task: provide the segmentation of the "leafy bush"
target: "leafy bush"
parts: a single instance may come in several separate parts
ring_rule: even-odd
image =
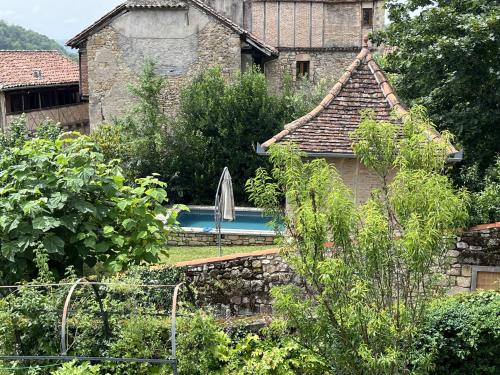
[[[472,224],[492,223],[500,221],[500,155],[497,156],[495,164],[488,168],[483,178],[479,179],[477,168],[473,167],[469,170],[469,179],[472,174],[472,179],[477,190],[472,194],[471,211],[471,218]]]
[[[79,365],[75,362],[70,362],[65,364],[60,368],[52,373],[52,375],[100,375],[100,366],[98,365],[93,366],[88,363],[84,363]]]
[[[82,274],[84,265],[91,267],[100,261],[109,271],[120,271],[134,264],[157,261],[165,248],[165,239],[176,220],[176,210],[167,210],[162,206],[167,200],[164,184],[154,178],[138,179],[136,187],[127,186],[120,167],[113,162],[106,163],[100,149],[87,137],[71,137],[64,135],[54,140],[36,138],[18,146],[7,149],[0,156],[0,242],[1,250],[0,279],[5,280],[17,280],[34,278],[36,270],[33,262],[35,250],[41,248],[48,254],[50,267],[60,278],[68,266],[73,265],[78,274]],[[157,215],[163,215],[165,223]]]
[[[419,330],[418,336],[415,347],[415,355],[420,356],[430,356],[429,365],[432,374],[440,375],[479,374],[497,374],[500,367],[500,359],[498,355],[500,351],[500,292],[490,291],[455,296],[437,300],[429,307],[424,324]]]
[[[50,120],[45,120],[38,126],[34,132],[28,131],[25,115],[24,114],[15,118],[10,122],[8,130],[0,134],[0,149],[3,150],[13,147],[20,147],[27,141],[35,136],[35,137],[44,139],[55,140],[62,132],[60,125]]]

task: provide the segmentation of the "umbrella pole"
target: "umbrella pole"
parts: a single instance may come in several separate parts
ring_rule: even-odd
[[[220,258],[223,254],[222,250],[221,237],[221,226],[222,214],[219,210],[220,202],[220,192],[222,185],[225,169],[226,171],[227,167],[225,167],[219,181],[216,193],[214,209],[215,217],[215,228],[217,232],[217,241],[218,251]]]

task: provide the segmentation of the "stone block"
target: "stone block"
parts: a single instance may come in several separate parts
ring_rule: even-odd
[[[455,258],[459,256],[460,254],[460,252],[456,250],[451,250],[449,251],[448,251],[447,255],[452,258]]]
[[[472,266],[470,265],[463,265],[461,271],[461,275],[465,277],[471,277],[472,275]]]
[[[469,292],[469,290],[468,288],[458,287],[460,286],[455,286],[453,287],[448,289],[447,294],[450,295],[454,295],[456,294]]]
[[[456,279],[457,284],[456,285],[463,288],[470,288],[471,284],[471,278],[469,277],[457,277]]]
[[[453,268],[449,269],[446,273],[451,276],[459,276],[461,275],[461,271],[460,268]]]
[[[456,246],[458,250],[459,249],[466,249],[468,248],[468,244],[464,242],[458,242]]]

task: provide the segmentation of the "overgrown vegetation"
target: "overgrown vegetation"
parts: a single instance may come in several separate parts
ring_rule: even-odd
[[[438,375],[481,374],[497,374],[500,367],[500,359],[498,355],[500,348],[500,292],[489,291],[451,297],[435,300],[427,310],[425,323],[419,328],[415,345],[415,358],[431,355],[430,373]]]
[[[126,116],[116,120],[115,124],[101,126],[92,136],[101,146],[108,160],[121,158],[123,167],[133,179],[156,172],[160,174],[160,179],[168,184],[170,197],[173,201],[187,203],[212,204],[214,191],[223,168],[227,166],[232,174],[235,198],[238,203],[244,203],[248,200],[244,190],[245,181],[253,175],[258,167],[267,165],[268,159],[256,154],[256,145],[280,131],[283,125],[308,111],[321,100],[328,88],[325,80],[314,86],[306,80],[294,85],[289,79],[281,95],[277,96],[271,94],[264,75],[256,69],[249,70],[230,81],[226,79],[218,68],[209,69],[198,76],[183,90],[179,112],[176,118],[169,119],[165,116],[162,98],[164,79],[154,74],[154,63],[150,61],[145,64],[138,83],[129,88],[139,104]]]
[[[489,167],[483,175],[479,172],[477,164],[474,165],[462,171],[462,179],[465,183],[472,190],[471,213],[471,224],[493,223],[500,221],[500,154],[496,159],[495,164]]]
[[[449,137],[445,133],[441,139],[431,139],[425,135],[432,126],[422,108],[416,107],[404,119],[403,138],[399,138],[397,129],[390,123],[376,121],[371,113],[365,113],[358,130],[353,134],[355,153],[360,160],[379,177],[381,186],[364,205],[356,208],[350,192],[333,166],[321,158],[305,163],[302,155],[291,146],[276,145],[270,149],[273,171],[259,170],[256,177],[247,183],[251,200],[285,223],[287,236],[281,244],[287,251],[287,258],[294,269],[307,282],[305,287],[288,286],[274,289],[275,307],[288,321],[303,349],[313,349],[331,373],[354,374],[394,374],[407,372],[413,367],[427,366],[426,356],[416,359],[410,355],[417,328],[424,320],[424,311],[433,296],[439,291],[440,273],[449,244],[447,240],[467,219],[467,194],[455,191],[447,177],[441,174],[445,166]],[[326,247],[333,242],[333,248]]]
[[[2,282],[29,280],[34,277],[36,257],[42,254],[48,257],[49,267],[60,278],[67,266],[73,266],[76,272],[81,275],[85,267],[92,267],[99,263],[109,271],[120,271],[131,265],[146,262],[157,262],[164,252],[166,236],[176,221],[176,210],[167,209],[163,206],[167,200],[165,185],[156,178],[150,177],[136,180],[136,185],[127,185],[121,169],[116,162],[106,162],[100,148],[87,137],[73,134],[58,134],[59,130],[50,123],[38,130],[38,136],[27,140],[22,117],[1,140],[3,148],[0,154],[0,243],[1,251],[0,278]]]
[[[383,64],[386,71],[394,74],[397,93],[410,104],[419,103],[429,108],[431,117],[441,130],[445,129],[454,133],[465,152],[463,165],[468,168],[476,164],[480,182],[484,175],[484,171],[494,164],[495,159],[500,152],[500,92],[498,88],[500,84],[500,72],[497,61],[500,51],[500,5],[498,1],[484,0],[393,0],[385,2],[391,22],[385,30],[375,34],[375,42],[395,47],[386,57]],[[459,184],[465,183],[456,172],[456,179]]]

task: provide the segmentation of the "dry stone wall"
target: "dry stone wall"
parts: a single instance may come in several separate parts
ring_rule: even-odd
[[[260,314],[266,314],[272,312],[272,299],[269,292],[273,286],[292,284],[303,285],[302,281],[282,258],[277,250],[264,251],[182,263],[176,265],[184,269],[187,283],[196,291],[196,301],[201,307],[213,309],[218,316],[240,316]],[[495,269],[500,273],[500,222],[486,227],[477,227],[463,233],[457,238],[456,246],[449,252],[450,258],[450,268],[446,272],[451,282],[449,293],[451,294],[470,291],[477,269]]]
[[[450,294],[466,292],[473,290],[473,281],[477,276],[477,271],[489,269],[500,273],[500,223],[488,225],[479,226],[461,234],[457,239],[456,245],[449,253],[451,266],[447,272],[450,282]]]
[[[217,234],[208,232],[180,231],[172,234],[167,243],[171,246],[213,246],[217,245]],[[274,234],[248,234],[240,233],[242,234],[233,233],[231,234],[222,234],[221,239],[222,246],[240,246],[263,245],[269,245],[271,248],[277,235]]]
[[[186,281],[197,290],[197,302],[202,307],[214,309],[216,314],[220,316],[240,316],[272,313],[272,299],[269,292],[272,287],[293,283],[300,284],[300,280],[279,254],[278,250],[268,250],[244,255],[210,259],[204,261],[179,263],[178,266],[185,267]]]

